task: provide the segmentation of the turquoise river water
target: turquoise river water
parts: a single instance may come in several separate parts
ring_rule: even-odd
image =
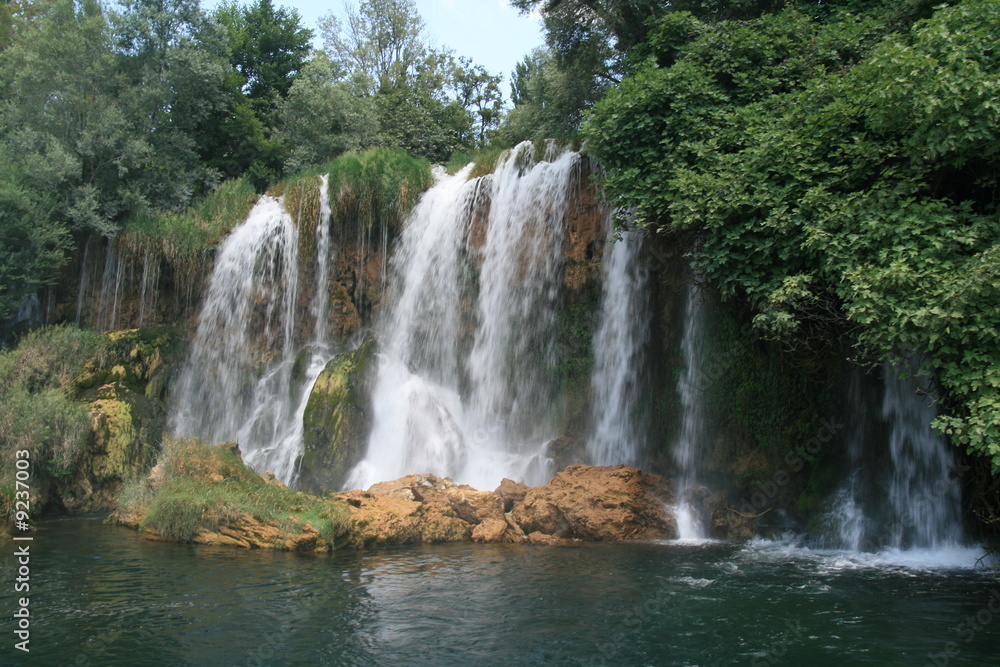
[[[3,552],[5,623],[1,665],[377,665],[398,666],[501,665],[935,665],[1000,665],[1000,581],[974,566],[976,550],[923,554],[856,554],[814,551],[780,543],[652,543],[555,547],[462,544],[408,547],[318,555],[152,543],[138,539],[135,532],[103,524],[99,517],[42,521],[31,545],[31,653],[13,650],[15,563],[10,542]]]

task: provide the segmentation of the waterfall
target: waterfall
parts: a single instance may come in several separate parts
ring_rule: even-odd
[[[221,244],[199,316],[198,325],[189,354],[174,391],[169,425],[178,433],[196,436],[215,442],[237,439],[248,463],[260,472],[269,471],[286,484],[294,481],[296,462],[302,451],[302,415],[313,383],[330,357],[326,319],[330,247],[330,209],[326,178],[320,186],[320,218],[317,222],[317,284],[311,310],[316,319],[312,345],[300,350],[295,341],[296,304],[298,293],[298,230],[280,200],[263,195],[245,220]]]
[[[911,377],[918,366],[912,360],[900,367],[886,366],[885,390],[882,405],[882,415],[891,425],[888,444],[891,461],[888,498],[893,520],[890,528],[891,546],[897,548],[937,548],[958,543],[962,538],[959,483],[949,477],[954,468],[954,458],[944,439],[933,434],[930,425],[936,414],[931,398],[922,393],[918,378]]]
[[[698,449],[704,439],[704,412],[700,342],[704,326],[704,309],[702,293],[693,280],[688,286],[687,290],[681,351],[685,369],[678,379],[677,390],[680,397],[682,411],[680,432],[673,451],[674,459],[678,468],[677,485],[677,505],[675,509],[679,540],[696,540],[707,538],[699,505],[693,497],[700,488],[697,484]]]
[[[469,180],[471,166],[450,177],[444,177],[424,195],[407,220],[390,266],[392,305],[379,324],[382,347],[373,397],[374,420],[366,455],[348,476],[348,486],[366,488],[376,482],[415,472],[431,472],[482,488],[492,488],[505,476],[535,484],[546,481],[551,471],[544,447],[558,434],[550,409],[556,393],[555,317],[562,287],[564,226],[581,158],[577,153],[548,151],[545,161],[536,161],[532,144],[526,142],[502,157],[493,175]]]
[[[160,268],[159,257],[154,254],[148,246],[143,252],[143,266],[140,290],[140,296],[138,318],[138,326],[143,327],[148,312],[155,317],[156,305],[159,287]]]
[[[847,480],[832,496],[828,513],[823,518],[824,533],[817,538],[820,546],[854,551],[894,549],[939,549],[959,544],[962,539],[959,484],[951,476],[954,466],[954,458],[945,440],[933,434],[930,425],[936,415],[932,402],[921,390],[921,379],[915,376],[918,365],[911,360],[901,366],[885,365],[880,414],[884,429],[877,439],[869,431],[867,407],[872,401],[864,395],[860,375],[856,373],[852,379],[849,392],[853,426],[847,441],[849,470]],[[879,456],[884,462],[873,462]]]
[[[636,412],[640,399],[637,374],[643,363],[643,355],[649,332],[649,308],[645,273],[639,269],[638,258],[643,239],[641,234],[632,231],[622,232],[619,239],[615,230],[609,229],[604,255],[600,324],[593,341],[594,365],[591,380],[592,393],[593,427],[587,446],[591,462],[596,465],[637,464],[643,442],[636,424]]]

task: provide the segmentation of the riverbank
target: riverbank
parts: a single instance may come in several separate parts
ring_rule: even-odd
[[[505,479],[495,491],[482,491],[430,474],[417,474],[373,485],[369,489],[334,493],[321,497],[290,490],[270,474],[259,475],[243,462],[237,443],[214,446],[192,439],[168,438],[159,461],[148,477],[134,479],[123,488],[112,521],[136,529],[147,539],[296,551],[331,551],[335,548],[364,548],[400,544],[455,542],[562,544],[581,541],[613,542],[635,540],[670,539],[678,536],[671,507],[674,503],[671,481],[632,467],[572,465],[538,488]]]

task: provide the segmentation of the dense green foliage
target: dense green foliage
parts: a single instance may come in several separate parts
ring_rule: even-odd
[[[348,515],[342,504],[292,491],[280,484],[270,483],[243,463],[237,450],[227,445],[214,446],[197,440],[169,438],[165,441],[158,465],[156,486],[145,477],[137,478],[124,487],[118,497],[120,515],[142,515],[140,528],[152,530],[166,538],[185,541],[191,539],[200,528],[212,530],[247,515],[261,522],[275,521],[283,532],[297,532],[306,524],[311,525],[331,547],[347,527]]]
[[[303,27],[298,12],[261,0],[224,2],[209,13],[195,0],[37,0],[0,6],[0,323],[8,319],[26,297],[55,282],[73,241],[94,233],[110,237],[124,229],[162,240],[173,258],[181,251],[211,243],[233,223],[227,218],[210,222],[191,206],[195,200],[233,201],[232,212],[241,209],[246,186],[262,192],[288,174],[329,162],[344,152],[382,146],[405,149],[420,158],[446,161],[455,150],[477,150],[490,141],[501,117],[500,78],[449,51],[431,48],[412,0],[368,0],[352,11],[350,25],[342,31],[333,20],[323,23],[328,51],[312,51],[312,31]]]
[[[986,456],[1000,469],[1000,278],[997,175],[1000,164],[1000,56],[995,47],[1000,4],[992,0],[968,0],[949,7],[857,5],[860,14],[819,7],[814,15],[793,8],[748,21],[703,22],[688,13],[670,13],[655,23],[628,76],[597,105],[584,132],[596,157],[607,166],[606,191],[645,227],[656,230],[695,229],[702,233],[695,261],[726,296],[746,297],[759,311],[756,325],[791,344],[815,346],[846,332],[852,334],[864,359],[916,353],[937,372],[947,413],[936,424],[957,443]]]
[[[16,450],[29,450],[36,480],[69,472],[85,439],[90,423],[85,407],[72,399],[72,383],[99,346],[99,336],[70,328],[57,327],[32,333],[25,337],[15,350],[0,353],[0,466],[5,476],[5,483],[13,479],[13,468]]]

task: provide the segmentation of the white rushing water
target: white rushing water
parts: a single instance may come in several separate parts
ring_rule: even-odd
[[[646,276],[638,262],[643,239],[641,233],[630,231],[617,233],[610,228],[604,254],[600,324],[593,340],[594,366],[591,379],[593,424],[587,447],[591,462],[595,465],[636,464],[644,446],[636,414],[640,401],[638,379],[649,334],[649,308]]]
[[[547,480],[552,470],[544,448],[558,434],[548,413],[554,391],[556,313],[562,285],[564,225],[581,156],[571,152],[546,154],[546,161],[536,161],[533,145],[525,142],[500,160],[494,174],[469,181],[470,167],[442,180],[424,195],[407,220],[390,266],[392,306],[379,324],[382,347],[373,397],[374,422],[365,457],[350,473],[346,486],[359,488],[414,472],[430,472],[481,488],[494,488],[504,476],[539,485]]]
[[[869,404],[874,398],[864,394],[860,375],[856,373],[850,385],[851,417],[853,424],[847,440],[849,470],[846,481],[831,499],[829,510],[823,519],[823,531],[814,541],[819,546],[857,552],[906,554],[918,552],[933,560],[935,552],[949,553],[964,552],[962,542],[960,484],[955,469],[954,457],[946,441],[933,433],[930,425],[936,414],[932,400],[921,390],[927,379],[914,377],[915,362],[899,366],[885,365],[881,394],[880,417],[884,424],[883,437],[873,437],[867,424]]]
[[[698,450],[704,439],[705,418],[700,345],[704,327],[704,310],[703,297],[696,283],[692,281],[687,288],[684,322],[684,331],[681,343],[681,352],[685,367],[678,379],[677,390],[681,400],[681,428],[673,453],[679,473],[676,479],[677,487],[677,504],[674,510],[678,528],[678,538],[682,540],[698,540],[707,538],[700,507],[693,497],[699,489],[697,485]]]
[[[932,399],[921,392],[921,379],[908,377],[916,370],[916,365],[912,363],[899,367],[886,366],[885,389],[882,406],[882,415],[891,425],[889,448],[892,466],[889,478],[889,500],[893,521],[890,525],[890,548],[942,548],[955,545],[962,539],[960,485],[954,475],[954,456],[943,438],[935,435],[930,426],[936,414]]]
[[[263,195],[243,223],[236,227],[220,246],[201,310],[197,330],[174,392],[169,426],[178,433],[201,437],[213,442],[237,440],[248,464],[260,472],[269,471],[286,484],[295,480],[295,465],[302,452],[303,413],[313,383],[330,358],[326,319],[330,249],[330,210],[326,178],[320,184],[321,215],[317,223],[317,285],[310,311],[316,319],[313,341],[303,349],[294,338],[298,287],[298,230],[279,199]]]

